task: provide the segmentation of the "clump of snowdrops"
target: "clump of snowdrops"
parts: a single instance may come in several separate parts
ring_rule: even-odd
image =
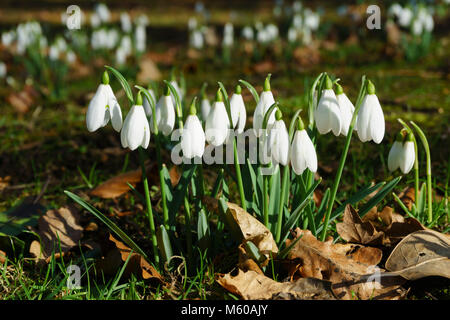
[[[208,100],[205,84],[189,104],[175,77],[162,83],[162,94],[138,85],[131,87],[126,79],[114,68],[107,66],[96,92],[89,104],[86,116],[87,129],[92,132],[110,124],[120,135],[122,147],[138,152],[142,171],[143,194],[132,188],[145,203],[152,253],[146,253],[116,225],[90,204],[67,190],[67,195],[97,217],[135,251],[146,257],[151,256],[156,266],[169,261],[174,255],[184,257],[189,269],[194,270],[196,258],[217,254],[223,250],[233,233],[232,217],[227,207],[227,201],[235,202],[262,222],[270,231],[281,250],[280,257],[285,256],[291,247],[285,248],[285,241],[296,226],[309,230],[322,241],[333,234],[331,223],[341,216],[347,203],[358,207],[358,213],[362,216],[383,200],[399,182],[401,177],[368,185],[344,200],[338,191],[354,130],[360,140],[353,143],[382,143],[385,136],[385,121],[374,83],[363,75],[358,96],[353,104],[338,79],[333,79],[326,73],[322,73],[316,78],[308,92],[307,104],[298,108],[288,123],[283,114],[284,109],[273,95],[269,75],[265,80],[261,94],[246,80],[237,81],[230,96],[222,82],[218,82],[213,103]],[[340,161],[331,187],[326,189],[319,206],[313,200],[313,193],[322,181],[317,176],[318,160],[316,152],[318,135],[333,135],[342,150]],[[402,174],[406,174],[415,166],[415,178],[418,179],[417,143],[412,129],[400,119],[405,129],[397,136],[388,157],[389,170],[401,169]],[[147,158],[158,163],[161,201],[151,200],[144,162]],[[113,74],[125,91],[130,108],[125,117],[111,87],[109,74]],[[172,186],[168,169],[171,164],[162,162],[161,150],[171,150],[171,159],[181,170],[181,178],[176,186]],[[245,130],[247,123],[247,104],[242,97],[242,89],[250,90],[256,104],[253,115],[252,127]],[[426,222],[433,222],[431,194],[431,180],[427,180],[428,202],[419,205],[428,212]],[[427,154],[427,179],[431,174],[428,145],[424,134],[416,124],[411,122],[423,143]],[[207,185],[203,172],[207,168],[217,173],[213,186]],[[205,199],[217,198],[218,210],[212,210]],[[368,202],[361,201],[370,193],[376,193]],[[255,246],[247,242],[256,256],[260,254]],[[230,192],[232,184],[238,189],[235,194]],[[240,239],[232,239],[232,246]],[[336,206],[336,198],[342,199]],[[154,139],[154,145],[149,144]]]

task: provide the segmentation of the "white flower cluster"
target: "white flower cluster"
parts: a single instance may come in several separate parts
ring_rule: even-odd
[[[416,36],[420,36],[425,32],[432,32],[434,28],[434,21],[433,16],[434,10],[430,7],[426,7],[421,5],[413,7],[408,6],[402,7],[399,3],[394,3],[389,7],[388,12],[389,17],[395,18],[398,23],[398,25],[404,28],[410,28],[412,34]]]
[[[313,32],[317,31],[319,27],[320,23],[320,16],[318,12],[313,12],[310,8],[306,8],[303,10],[298,10],[293,16],[292,20],[291,25],[288,30],[287,36],[287,40],[292,43],[296,42],[300,42],[305,45],[309,45],[312,40],[312,36]]]

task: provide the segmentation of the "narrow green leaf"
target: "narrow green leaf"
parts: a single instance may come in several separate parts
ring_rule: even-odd
[[[259,96],[255,88],[248,82],[244,80],[239,80],[240,83],[244,84],[251,93],[256,103],[257,105],[259,101]]]
[[[104,67],[113,73],[113,74],[119,82],[124,90],[129,100],[131,105],[134,105],[134,100],[132,90],[128,82],[127,81],[120,72],[112,67],[108,66],[106,66]]]
[[[171,244],[169,235],[167,231],[164,226],[165,225],[160,225],[159,230],[158,228],[157,233],[158,247],[161,253],[164,262],[166,262],[170,260],[173,255],[172,245]]]
[[[358,212],[361,217],[362,217],[368,212],[375,206],[384,199],[385,196],[392,191],[392,190],[398,183],[401,179],[403,177],[399,176],[388,183],[379,191],[378,191],[376,195],[367,202],[364,206],[360,208]]]

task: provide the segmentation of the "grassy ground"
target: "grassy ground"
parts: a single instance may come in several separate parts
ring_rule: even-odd
[[[362,49],[358,46],[343,46],[333,50],[322,49],[320,63],[302,66],[271,60],[272,87],[286,116],[292,113],[305,102],[305,87],[311,84],[313,78],[323,71],[339,77],[350,98],[355,101],[361,76],[365,74],[374,82],[385,113],[387,133],[380,148],[368,143],[362,144],[355,137],[351,147],[340,195],[342,200],[349,193],[368,183],[389,175],[386,162],[391,142],[400,128],[397,118],[416,121],[424,130],[429,140],[431,149],[434,190],[442,198],[448,178],[449,154],[448,145],[450,105],[448,53],[450,49],[450,39],[447,35],[434,39],[431,53],[419,61],[411,62],[393,58],[385,58],[379,47]],[[1,106],[0,129],[0,178],[8,179],[6,187],[0,191],[0,213],[17,205],[25,198],[43,193],[39,203],[48,209],[61,207],[69,202],[63,191],[68,190],[84,194],[91,188],[115,175],[139,167],[137,155],[121,148],[118,134],[111,127],[89,134],[85,127],[85,115],[90,94],[97,86],[99,73],[95,71],[80,79],[67,78],[68,97],[61,101],[50,102],[40,96],[26,113],[18,114],[6,101],[9,89],[4,86],[0,88]],[[132,276],[123,276],[121,268],[113,275],[90,274],[82,289],[69,294],[65,292],[65,267],[81,257],[76,253],[64,259],[56,258],[48,265],[37,266],[28,256],[4,263],[0,277],[0,299],[76,298],[87,299],[176,299],[191,298],[214,299],[231,299],[236,298],[223,290],[214,280],[214,272],[229,272],[238,260],[233,252],[225,252],[218,262],[198,257],[201,267],[188,278],[172,270],[164,275],[174,285],[169,291]],[[174,64],[179,61],[188,83],[188,102],[205,81],[209,81],[211,97],[215,89],[215,82],[219,80],[231,88],[238,79],[244,79],[260,87],[267,72],[257,72],[238,60],[225,67],[219,59],[196,60],[187,58],[177,42],[178,51]],[[146,238],[143,208],[136,203],[131,195],[116,201],[94,199],[96,207],[111,214],[112,219],[131,234],[142,248],[151,248]],[[332,184],[333,173],[337,166],[344,139],[328,136],[320,136],[318,143],[319,174],[324,178],[323,190]],[[150,13],[150,36],[163,30],[169,39],[187,20],[187,12],[172,10],[171,20],[164,20],[158,10]],[[413,283],[410,298],[449,299],[449,282],[439,280]],[[164,52],[167,48],[162,36],[151,45],[151,51]],[[411,173],[394,189],[397,193],[413,183]],[[218,24],[226,20],[226,11],[217,10],[213,15],[213,21]],[[119,218],[113,213],[131,209],[136,214]],[[252,114],[254,103],[250,95],[246,95],[248,114]],[[424,152],[419,154],[423,182],[425,169]],[[171,68],[167,65],[159,65],[166,79]],[[83,224],[96,220],[83,211]],[[91,270],[93,258],[85,257],[84,266]],[[126,102],[123,92],[120,101],[124,107]],[[98,237],[88,232],[86,237]],[[393,202],[390,196],[384,202]],[[10,24],[14,20],[1,20]],[[152,141],[149,149],[155,148]],[[90,176],[87,182],[83,176]]]

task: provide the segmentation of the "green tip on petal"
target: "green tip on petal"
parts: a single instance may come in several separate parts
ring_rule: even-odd
[[[271,90],[270,83],[271,74],[269,73],[266,78],[264,84],[263,92],[264,91],[269,91]]]
[[[328,75],[326,75],[325,84],[325,89],[327,90],[332,89],[333,83]]]
[[[170,94],[170,89],[168,85],[165,87],[164,94],[165,96],[169,96]]]
[[[239,95],[242,93],[242,89],[240,85],[237,85],[235,89],[235,93]]]
[[[282,113],[280,109],[278,107],[275,114],[275,117],[277,121],[282,119]]]
[[[367,93],[371,95],[374,94],[375,94],[376,91],[375,88],[374,84],[369,80],[368,79],[367,86]]]
[[[141,91],[139,91],[136,98],[136,105],[143,105],[143,101]]]
[[[336,84],[336,95],[344,94],[343,93],[343,89],[341,85],[337,83]]]
[[[195,115],[197,114],[196,103],[197,97],[194,97],[194,98],[190,106],[189,111],[189,115]]]
[[[107,71],[104,71],[104,72],[102,76],[102,83],[106,85],[110,84],[109,83],[109,76]]]
[[[215,101],[218,102],[223,102],[223,96],[220,88],[219,88],[216,93],[216,96]]]
[[[305,126],[304,128],[304,124],[300,116],[298,117],[297,128],[299,131],[304,130]]]

